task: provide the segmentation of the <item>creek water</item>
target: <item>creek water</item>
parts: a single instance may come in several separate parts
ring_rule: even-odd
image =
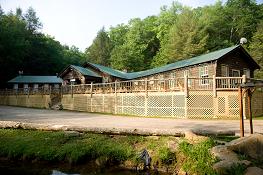
[[[87,164],[77,165],[71,166],[67,164],[60,164],[42,163],[44,162],[38,163],[31,163],[22,161],[0,160],[0,174],[7,175],[157,175],[155,174],[162,175],[167,175],[169,174],[158,172],[149,171],[147,172],[140,172],[133,170],[128,170],[115,167],[100,168],[96,167],[95,167],[91,164]]]

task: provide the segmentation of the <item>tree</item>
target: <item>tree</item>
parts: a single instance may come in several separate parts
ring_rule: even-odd
[[[148,69],[150,66],[152,59],[156,54],[159,49],[159,41],[156,36],[156,34],[154,30],[155,24],[157,18],[154,16],[150,16],[143,20],[138,18],[132,19],[129,23],[129,29],[125,36],[124,35],[125,39],[123,44],[115,46],[111,54],[111,64],[114,68],[122,70],[134,71],[138,71]]]
[[[0,81],[0,87],[4,87],[5,82],[14,77],[20,69],[22,64],[23,64],[25,58],[28,57],[30,44],[28,39],[30,34],[26,29],[26,25],[25,21],[21,20],[16,16],[11,13],[8,14],[10,15],[3,15],[0,19],[0,74],[1,83]]]
[[[118,46],[123,45],[126,39],[126,35],[129,30],[129,26],[124,24],[120,24],[115,27],[111,27],[109,31],[109,37],[113,47],[117,47]]]
[[[91,46],[85,50],[85,53],[87,60],[88,61],[99,64],[107,66],[109,66],[110,62],[109,63],[110,57],[110,55],[112,48],[111,42],[109,37],[104,28],[104,26],[98,33]]]
[[[0,4],[0,18],[4,13],[4,12]]]
[[[256,0],[228,0],[226,3],[224,14],[225,18],[224,16],[225,24],[227,25],[228,29],[229,43],[234,44],[238,44],[241,37],[246,37],[244,38],[250,39],[255,31],[256,31],[257,24],[262,16],[262,14],[260,14],[260,10],[255,1]]]
[[[208,35],[209,36],[207,40],[206,50],[213,51],[228,47],[232,45],[229,41],[229,28],[227,23],[225,19],[226,19],[225,11],[221,1],[217,1],[214,5],[207,6],[200,8],[194,10],[198,13],[199,13],[199,19],[203,26],[205,26],[205,31]]]
[[[67,47],[69,46],[63,46],[63,55],[64,59],[63,57],[64,62],[66,65],[73,64],[82,65],[85,61],[85,57],[83,53],[75,46]]]
[[[27,29],[33,33],[37,32],[38,30],[42,28],[42,25],[39,19],[36,15],[36,13],[32,7],[29,7],[29,8],[24,16],[25,20],[27,24]]]
[[[198,55],[204,52],[208,36],[205,31],[205,27],[200,22],[196,13],[195,13],[189,9],[184,9],[182,13],[178,18],[176,24],[171,28],[168,36],[169,40],[166,44],[162,46],[162,49],[154,59],[152,66],[154,67],[177,61]]]
[[[258,25],[257,30],[253,35],[251,43],[249,47],[249,50],[252,56],[257,62],[260,65],[261,69],[261,70],[256,71],[255,76],[256,78],[263,79],[263,69],[262,71],[263,65],[263,20],[261,20],[261,21]]]

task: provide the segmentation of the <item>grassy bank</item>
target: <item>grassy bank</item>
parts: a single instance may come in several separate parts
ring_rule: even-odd
[[[179,169],[183,169],[189,173],[202,174],[215,174],[211,167],[215,160],[210,154],[209,150],[215,143],[210,139],[199,144],[193,145],[189,144],[181,138],[172,137],[142,136],[130,136],[108,135],[86,133],[78,136],[62,132],[37,131],[14,129],[0,129],[0,156],[16,160],[21,160],[57,162],[66,162],[74,164],[90,161],[96,162],[99,166],[114,165],[120,165],[130,167],[137,167],[141,168],[143,165],[139,158],[140,153],[144,148],[148,151],[152,159],[151,165],[159,170],[168,170],[171,172],[178,171]]]

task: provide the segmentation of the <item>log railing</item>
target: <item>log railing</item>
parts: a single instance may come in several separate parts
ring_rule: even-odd
[[[127,93],[150,92],[164,92],[181,91],[187,94],[189,90],[190,91],[197,90],[201,91],[206,90],[215,91],[215,95],[217,90],[237,90],[237,85],[251,80],[253,79],[248,79],[244,76],[240,77],[215,77],[203,78],[187,77],[187,76],[182,78],[164,79],[154,79],[123,81],[119,82],[105,83],[96,83],[76,85],[66,85],[59,88],[43,88],[45,87],[36,88],[8,89],[0,90],[0,95],[27,95],[40,94],[45,95],[53,93],[70,94],[96,94],[119,93]]]

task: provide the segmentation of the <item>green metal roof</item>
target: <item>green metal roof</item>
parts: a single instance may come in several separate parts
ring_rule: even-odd
[[[14,78],[7,82],[10,83],[62,83],[63,81],[62,79],[56,76],[30,76],[24,75],[20,75]]]
[[[101,78],[102,77],[93,71],[89,69],[82,67],[74,65],[71,65],[69,66],[75,69],[81,73],[82,74],[88,76],[97,77]]]
[[[160,67],[147,70],[138,72],[127,73],[117,70],[111,68],[96,64],[92,63],[87,63],[95,67],[101,71],[113,76],[125,79],[133,79],[147,76],[176,69],[185,67],[202,63],[213,61],[218,59],[230,52],[239,47],[239,45],[238,45],[236,46],[235,46],[223,49],[205,54],[199,56],[184,60],[180,61],[170,64]]]
[[[102,72],[104,72],[110,75],[121,78],[127,79],[127,74],[129,74],[118,70],[117,70],[104,66],[97,64],[88,62],[87,64],[89,64],[94,67],[98,69]]]
[[[127,74],[127,79],[132,79],[147,76],[158,73],[169,71],[175,69],[186,67],[198,64],[212,61],[217,60],[228,53],[240,46],[238,45],[236,46],[235,46],[223,49],[205,54],[188,59],[183,60],[173,63],[160,67],[147,70],[138,72],[130,73]]]

